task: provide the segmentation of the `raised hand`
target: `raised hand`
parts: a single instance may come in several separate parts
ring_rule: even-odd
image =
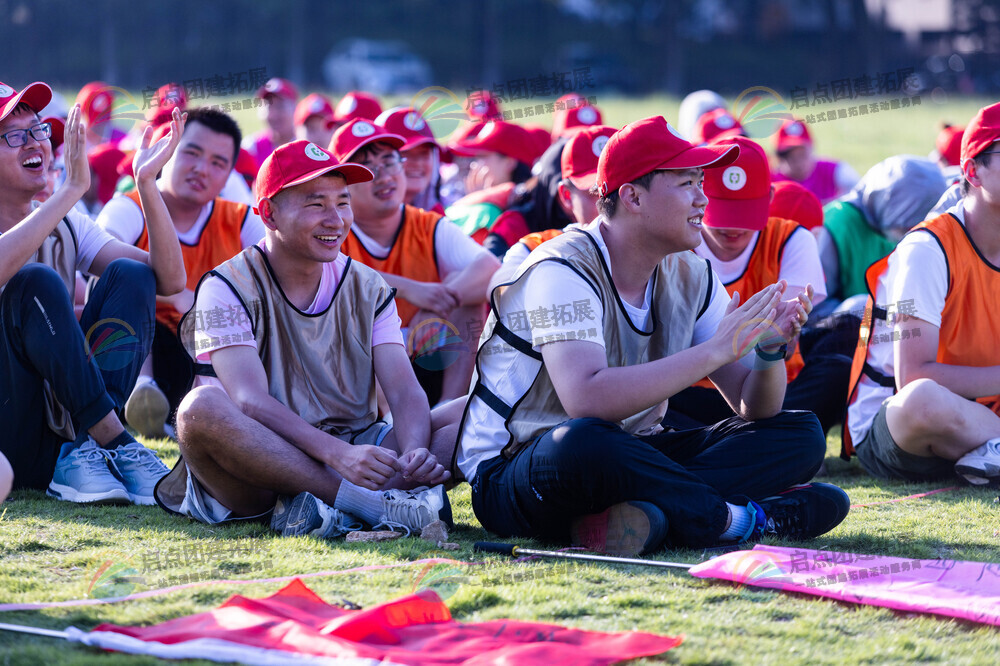
[[[777,307],[785,286],[782,281],[767,287],[751,297],[741,306],[738,292],[733,295],[726,312],[710,342],[716,347],[722,356],[720,366],[739,359],[751,351],[760,340],[775,332],[776,326]]]
[[[78,103],[69,112],[64,133],[64,160],[66,172],[66,177],[62,187],[72,188],[83,194],[90,188],[91,174],[86,152],[86,128],[82,120],[82,112]]]
[[[790,343],[796,340],[813,307],[812,302],[815,291],[811,284],[807,284],[805,290],[794,299],[779,302],[776,309],[775,323],[777,327],[775,339],[761,341],[762,346],[769,344],[779,344],[785,342]],[[776,339],[779,335],[781,340]]]
[[[155,179],[172,155],[178,144],[184,129],[187,114],[181,114],[180,110],[175,107],[172,114],[169,133],[154,144],[150,145],[153,128],[148,126],[144,130],[139,147],[136,151],[133,161],[133,165],[136,182]]]

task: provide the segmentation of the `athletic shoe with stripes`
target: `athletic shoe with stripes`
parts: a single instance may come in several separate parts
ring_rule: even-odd
[[[48,495],[61,500],[79,503],[112,504],[128,504],[130,500],[128,491],[112,471],[111,452],[98,446],[94,439],[88,439],[83,445],[74,449],[57,460],[52,480],[47,490]]]
[[[314,535],[323,538],[334,538],[355,530],[363,529],[363,524],[351,516],[331,507],[310,493],[303,492],[293,498],[288,496],[279,496],[272,515],[271,528],[284,536]]]

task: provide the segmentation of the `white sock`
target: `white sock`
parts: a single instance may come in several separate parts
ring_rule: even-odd
[[[753,518],[748,509],[740,506],[727,503],[731,518],[730,525],[728,529],[721,535],[720,539],[724,541],[737,541],[742,539],[751,526]]]
[[[346,479],[342,481],[333,505],[336,509],[361,519],[371,525],[377,524],[381,518],[383,508],[382,495],[381,491],[368,490],[351,483]]]

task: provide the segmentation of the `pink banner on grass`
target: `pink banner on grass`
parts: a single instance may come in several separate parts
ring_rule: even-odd
[[[831,598],[854,603],[885,607],[903,611],[929,613],[1000,626],[1000,564],[950,560],[926,560],[758,545],[751,550],[729,553],[692,567],[689,572],[697,577],[729,580],[741,584]]]

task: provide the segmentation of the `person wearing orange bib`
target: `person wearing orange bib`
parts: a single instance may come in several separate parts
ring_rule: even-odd
[[[1000,483],[1000,349],[995,341],[1000,329],[1000,314],[994,304],[1000,287],[1000,159],[1000,103],[981,109],[963,133],[961,152],[964,198],[946,213],[918,225],[903,238],[891,255],[870,266],[867,276],[870,294],[851,374],[842,458],[856,453],[864,469],[876,477],[920,481],[960,476],[975,485]]]

